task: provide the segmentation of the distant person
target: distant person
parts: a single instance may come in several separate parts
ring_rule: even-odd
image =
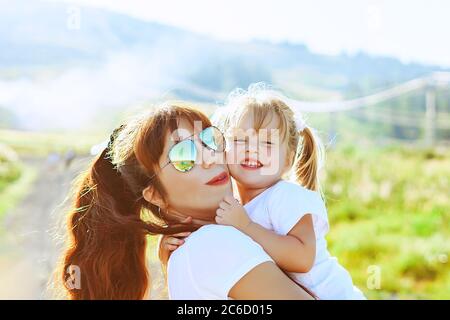
[[[61,158],[60,154],[55,152],[52,152],[48,154],[46,161],[46,165],[47,169],[52,171],[57,169],[58,166],[60,162]]]
[[[69,149],[65,154],[64,159],[65,166],[65,170],[67,170],[69,169],[71,164],[76,157],[76,153],[73,149]]]

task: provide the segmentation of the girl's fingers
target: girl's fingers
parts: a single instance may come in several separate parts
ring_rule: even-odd
[[[180,232],[182,233],[173,234],[172,237],[180,238],[184,238],[190,235],[192,233],[190,232]]]
[[[180,246],[181,245],[184,243],[184,240],[183,240],[173,237],[167,239],[167,244],[172,245]]]
[[[230,206],[227,202],[223,201],[222,200],[219,204],[219,206],[220,208],[225,210],[230,208]]]
[[[216,214],[219,218],[220,217],[224,214],[225,211],[221,208],[220,208],[216,210]]]
[[[227,195],[224,197],[224,201],[228,203],[230,205],[232,205],[236,203],[238,201],[231,195]]]
[[[167,245],[166,247],[169,251],[173,251],[177,249],[179,247],[177,246],[171,245]]]
[[[183,224],[190,224],[192,222],[192,218],[193,217],[189,216],[187,217],[180,222]]]

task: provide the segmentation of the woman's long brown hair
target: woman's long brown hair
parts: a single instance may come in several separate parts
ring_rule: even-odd
[[[109,146],[98,156],[93,161],[86,172],[79,177],[72,209],[67,216],[68,243],[58,270],[60,278],[64,285],[68,298],[76,300],[85,299],[142,299],[146,296],[150,282],[146,262],[146,234],[170,234],[186,231],[192,231],[192,227],[175,222],[156,206],[143,199],[142,192],[150,184],[162,198],[166,199],[166,192],[157,177],[150,179],[159,169],[159,161],[164,149],[165,137],[176,129],[180,119],[185,119],[192,123],[199,121],[206,127],[211,125],[209,119],[203,114],[190,107],[177,105],[168,105],[159,108],[151,113],[138,117],[115,131]]]

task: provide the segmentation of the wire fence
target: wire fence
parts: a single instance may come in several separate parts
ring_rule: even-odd
[[[327,114],[329,121],[327,127],[329,139],[334,141],[337,134],[342,130],[346,130],[349,128],[342,128],[343,118],[351,119],[367,127],[390,126],[392,132],[410,130],[410,137],[405,139],[394,134],[389,135],[385,133],[375,138],[386,143],[396,142],[416,144],[431,146],[438,144],[450,145],[450,101],[447,101],[447,110],[439,109],[437,93],[449,92],[450,86],[450,72],[436,72],[429,75],[407,81],[376,93],[353,99],[323,102],[316,102],[288,99],[288,104],[297,111],[308,114]],[[179,87],[193,94],[200,96],[205,100],[216,101],[222,101],[226,100],[226,94],[199,87],[193,83],[179,83]],[[391,102],[398,98],[412,94],[418,94],[423,97],[423,111],[411,110],[400,110]]]

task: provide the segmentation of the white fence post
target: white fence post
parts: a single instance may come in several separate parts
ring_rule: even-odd
[[[426,120],[425,127],[425,142],[427,146],[432,146],[435,144],[436,134],[436,92],[434,88],[428,88],[426,92],[426,112],[425,116]]]

